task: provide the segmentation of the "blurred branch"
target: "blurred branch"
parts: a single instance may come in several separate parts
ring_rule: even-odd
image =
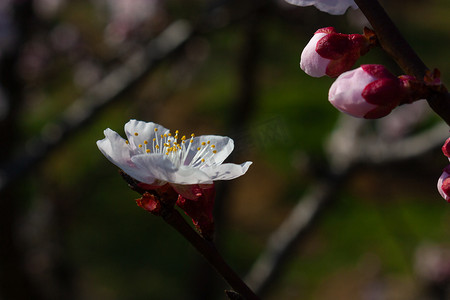
[[[3,45],[0,63],[0,80],[8,107],[8,112],[6,116],[0,119],[0,138],[4,142],[0,148],[0,157],[10,157],[13,147],[21,139],[17,131],[18,123],[18,113],[23,104],[24,96],[24,81],[18,73],[17,66],[24,48],[34,28],[36,20],[32,6],[32,1],[18,1],[3,4],[11,9],[15,31],[9,38],[13,41],[10,48]],[[15,192],[11,189],[0,189],[0,299],[44,299],[41,288],[35,283],[27,270],[24,254],[18,240],[17,227],[21,202],[17,201]]]
[[[185,43],[198,34],[205,34],[243,19],[249,14],[265,6],[270,1],[259,1],[245,7],[233,7],[234,1],[213,8],[193,26],[188,22],[180,20],[174,22],[170,25],[158,36],[148,43],[144,49],[136,52],[118,68],[102,79],[85,93],[85,95],[78,99],[62,114],[62,118],[56,122],[51,122],[44,126],[40,134],[27,143],[29,151],[20,154],[15,158],[0,163],[0,192],[2,190],[29,171],[46,157],[53,150],[90,121],[105,107],[133,88],[139,83],[161,62],[182,48]],[[231,10],[227,13],[233,17],[223,18],[224,11]]]
[[[408,75],[415,76],[418,80],[423,80],[429,69],[420,58],[405,39],[383,8],[377,0],[355,0],[355,2],[371,24],[376,33],[381,46],[397,63]],[[443,85],[440,92],[430,91],[430,95],[427,100],[430,106],[446,123],[450,125],[450,95]]]
[[[186,21],[175,21],[141,51],[132,54],[126,62],[101,80],[86,92],[84,96],[76,100],[64,113],[59,122],[46,124],[39,136],[34,138],[30,143],[30,151],[9,162],[3,164],[0,169],[0,191],[31,169],[48,155],[50,151],[54,149],[72,134],[94,118],[99,111],[134,87],[163,60],[167,58],[182,46],[194,34],[191,26]]]
[[[273,284],[298,243],[305,239],[314,227],[319,218],[330,206],[339,190],[349,176],[355,165],[354,156],[350,154],[350,157],[337,156],[333,156],[327,171],[327,176],[314,186],[310,190],[305,196],[303,196],[282,223],[270,236],[266,247],[249,272],[245,280],[254,291],[259,295],[264,295],[272,283]],[[356,147],[354,138],[358,133],[363,124],[356,119],[351,119],[343,117],[330,138],[332,145],[328,148],[335,149],[341,149],[340,145],[344,145],[350,147],[344,152],[339,151],[336,153],[353,153]]]
[[[246,280],[251,288],[259,295],[264,294],[280,273],[296,246],[307,237],[325,211],[330,208],[339,190],[347,181],[356,168],[363,164],[373,164],[390,163],[419,157],[424,154],[439,147],[442,143],[442,134],[447,126],[443,122],[428,130],[411,137],[405,138],[397,142],[390,144],[371,141],[360,136],[360,131],[368,122],[343,115],[337,127],[330,137],[328,147],[330,160],[327,177],[322,179],[301,199],[281,225],[271,234],[266,247],[247,275]]]

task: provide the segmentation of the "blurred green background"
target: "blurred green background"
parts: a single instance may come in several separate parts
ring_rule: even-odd
[[[183,133],[230,135],[237,142],[231,162],[240,163],[249,160],[254,162],[246,175],[231,182],[218,182],[218,189],[224,193],[217,208],[218,223],[217,246],[233,268],[244,276],[266,246],[268,238],[312,184],[319,181],[328,161],[324,147],[325,141],[335,127],[339,114],[327,101],[327,91],[333,80],[328,78],[310,78],[298,66],[301,50],[318,28],[332,26],[342,33],[362,33],[362,15],[352,11],[343,16],[330,16],[311,7],[299,8],[275,0],[256,9],[260,3],[240,1],[219,13],[216,21],[223,24],[200,33],[176,54],[164,60],[140,82],[98,113],[93,120],[59,146],[43,161],[14,184],[14,199],[20,207],[15,224],[28,269],[46,295],[60,295],[62,289],[76,299],[224,299],[223,289],[227,286],[203,261],[191,246],[161,220],[137,207],[134,201],[139,195],[128,189],[115,168],[98,150],[94,142],[103,138],[103,130],[108,127],[123,135],[123,125],[130,119],[152,121]],[[329,207],[309,234],[296,248],[263,299],[421,299],[427,284],[419,275],[415,266],[418,249],[431,245],[449,250],[450,209],[436,191],[436,181],[447,162],[437,146],[435,151],[406,162],[361,168],[347,180],[333,205]],[[33,61],[23,67],[25,100],[17,117],[19,137],[14,145],[3,142],[2,147],[14,147],[15,153],[21,153],[31,138],[40,133],[49,121],[58,120],[62,112],[100,78],[115,68],[175,20],[184,19],[194,24],[223,2],[193,1],[160,1],[156,12],[141,21],[120,42],[106,36],[115,30],[110,11],[104,2],[83,0],[64,3],[52,14],[46,16],[25,48],[37,56],[44,46],[60,44],[73,33],[77,42],[58,54],[45,57],[43,65],[33,74]],[[438,67],[445,83],[450,77],[450,64],[448,57],[450,46],[450,2],[446,0],[385,2],[383,4],[411,45],[430,68]],[[383,63],[397,76],[402,73],[380,49],[374,49],[357,63]],[[410,134],[428,128],[439,121],[431,112]],[[150,5],[150,1],[129,1],[127,5]],[[60,28],[67,30],[58,35],[54,32]]]

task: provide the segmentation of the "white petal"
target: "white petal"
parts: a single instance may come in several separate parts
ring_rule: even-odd
[[[367,102],[362,96],[362,92],[367,85],[377,79],[373,76],[364,71],[360,66],[359,68],[345,72],[337,78],[330,88],[329,93],[329,100],[331,104],[341,111],[353,116],[362,118],[370,111],[378,106]]]
[[[316,51],[316,47],[319,40],[329,34],[326,33],[316,33],[305,47],[303,51],[302,50],[300,65],[301,69],[307,74],[313,77],[321,77],[326,75],[326,70],[328,65],[331,60],[321,57]]]
[[[248,161],[240,165],[231,163],[223,164],[218,166],[214,166],[202,169],[202,171],[209,175],[214,181],[219,180],[230,180],[241,176],[245,174],[252,163]]]
[[[97,141],[97,145],[100,151],[113,163],[120,167],[124,165],[125,166],[132,167],[133,165],[131,161],[130,153],[130,149],[125,140],[118,134],[114,131],[108,128],[104,132],[105,138],[101,140]]]
[[[340,15],[344,14],[349,7],[356,9],[358,8],[356,4],[353,0],[284,0],[287,2],[294,5],[301,6],[309,6],[314,5],[318,9],[333,15]]]
[[[144,144],[144,140],[145,141],[151,142],[155,136],[155,127],[157,130],[156,135],[159,136],[162,134],[168,133],[170,130],[156,123],[150,122],[138,121],[133,119],[125,124],[124,129],[127,137],[130,142],[131,147],[134,149],[140,144]],[[136,133],[138,134],[136,137]]]
[[[176,167],[169,158],[167,158],[165,154],[148,154],[144,155],[137,155],[132,157],[132,161],[140,168],[146,170],[148,174],[152,174],[155,178],[172,183],[181,184],[195,184],[212,183],[211,178],[207,174],[196,168],[183,166],[178,169]]]
[[[183,165],[188,165],[192,159],[198,151],[197,148],[200,147],[203,142],[210,147],[214,145],[214,148],[209,149],[212,151],[214,150],[218,152],[214,153],[207,163],[210,165],[218,165],[222,163],[230,154],[234,148],[234,141],[230,138],[225,136],[211,135],[202,135],[204,136],[195,137],[191,145],[189,153]]]
[[[109,160],[114,164],[121,169],[126,173],[135,179],[150,184],[154,182],[154,177],[149,176],[144,172],[146,171],[141,169],[132,162],[130,154],[130,147],[122,137],[114,131],[108,128],[104,131],[105,139],[97,141],[97,145],[99,149],[105,156]],[[146,180],[142,180],[143,177]]]

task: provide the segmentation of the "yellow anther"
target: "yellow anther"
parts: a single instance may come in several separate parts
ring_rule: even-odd
[[[218,152],[215,150],[213,150],[213,153],[216,154]]]
[[[156,138],[153,138],[153,141],[156,141]]]
[[[204,146],[207,144],[204,142],[202,142],[201,145]]]
[[[147,145],[148,143],[149,142],[145,140],[144,143],[145,144]]]
[[[197,148],[198,152],[201,148],[199,147]]]
[[[215,148],[216,146],[215,145],[211,145],[211,148]]]
[[[177,130],[176,129],[175,134],[178,134],[180,132]]]
[[[195,137],[195,134],[193,133],[192,132],[191,137]]]
[[[138,147],[141,148],[143,147],[142,144],[139,144]]]
[[[159,145],[156,145],[155,148],[158,149],[160,148]]]
[[[148,150],[147,148],[146,153],[150,153],[151,152],[149,148]]]
[[[168,136],[172,136],[172,135],[169,131]]]
[[[129,144],[129,141],[127,140],[124,142],[127,144]]]
[[[210,141],[207,141],[207,144],[210,144]]]
[[[201,162],[205,162],[205,159],[202,159]]]
[[[190,143],[193,143],[193,140],[190,140]]]
[[[167,137],[167,134],[164,134],[164,137]]]
[[[138,133],[136,132],[133,134],[136,136],[138,136]]]
[[[184,134],[181,139],[183,142],[186,138],[186,136]]]

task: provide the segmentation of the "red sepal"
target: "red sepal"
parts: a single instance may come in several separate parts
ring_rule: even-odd
[[[136,202],[138,206],[146,210],[155,215],[159,215],[161,211],[161,204],[159,200],[152,194],[145,192],[140,199],[136,199]]]
[[[204,238],[212,240],[214,235],[214,224],[213,213],[215,193],[215,189],[213,184],[209,185],[198,185],[201,191],[201,195],[194,201],[185,198],[181,195],[179,195],[176,204],[178,206],[191,218],[194,225]]]
[[[450,158],[450,138],[448,138],[445,142],[443,146],[442,145],[442,150],[443,154],[449,158]]]
[[[395,77],[391,78],[382,78],[374,81],[368,84],[364,89],[361,95],[367,102],[375,105],[390,106],[394,105],[394,107],[400,104],[401,101],[405,96],[404,92],[400,85],[400,81]]]
[[[327,33],[327,34],[331,33],[336,32],[334,28],[335,27],[326,27],[324,28],[318,29],[315,33],[315,34],[320,33]]]

